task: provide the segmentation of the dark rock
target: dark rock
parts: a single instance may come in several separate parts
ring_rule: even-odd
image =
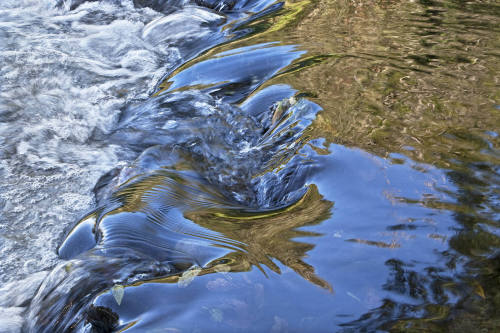
[[[92,304],[86,312],[87,320],[92,326],[92,332],[99,333],[108,333],[112,332],[117,327],[119,316],[110,309],[106,307],[100,306],[93,306]]]

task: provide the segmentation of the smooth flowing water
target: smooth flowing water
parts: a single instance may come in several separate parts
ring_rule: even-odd
[[[0,332],[353,332],[364,331],[493,332],[500,329],[500,5],[494,0],[477,1],[247,0],[3,0],[0,5],[0,144]]]

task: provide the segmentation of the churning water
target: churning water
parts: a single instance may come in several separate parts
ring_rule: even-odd
[[[0,282],[0,332],[163,332],[412,331],[464,331],[500,328],[499,208],[500,48],[500,8],[493,0],[474,3],[425,1],[393,2],[298,0],[67,0],[4,0],[0,6],[0,209]]]

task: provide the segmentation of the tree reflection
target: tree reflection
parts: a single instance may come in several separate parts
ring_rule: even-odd
[[[497,200],[494,194],[499,191],[494,182],[484,181],[496,176],[491,172],[492,166],[470,163],[465,167],[448,172],[448,177],[459,189],[451,194],[456,200],[456,204],[446,207],[452,209],[458,232],[449,241],[449,249],[440,254],[446,266],[428,266],[423,268],[397,259],[390,259],[385,263],[390,269],[390,275],[383,288],[395,296],[384,299],[383,305],[363,315],[357,320],[344,324],[345,330],[366,331],[384,330],[391,331],[416,331],[423,330],[431,332],[454,331],[452,332],[493,331],[500,326],[500,255],[497,251],[500,247],[500,238],[491,231],[499,224],[495,219]]]
[[[317,225],[330,217],[333,203],[323,198],[314,185],[311,185],[305,197],[292,206],[277,212],[271,212],[260,214],[237,215],[233,214],[223,215],[208,211],[186,213],[185,216],[199,225],[222,234],[230,239],[244,243],[245,252],[239,251],[228,254],[223,259],[238,257],[238,260],[230,260],[238,267],[236,271],[249,270],[251,265],[259,267],[263,264],[279,274],[281,269],[272,261],[275,259],[292,269],[305,279],[325,289],[332,290],[330,284],[316,275],[313,267],[302,260],[311,249],[316,245],[295,240],[300,237],[316,237],[322,235],[317,233],[298,229],[307,226]]]

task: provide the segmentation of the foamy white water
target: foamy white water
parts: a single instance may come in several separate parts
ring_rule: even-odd
[[[97,132],[102,139],[118,120],[121,110],[127,105],[144,99],[151,95],[160,79],[184,59],[207,47],[201,41],[210,37],[210,31],[222,17],[208,9],[191,6],[179,8],[167,20],[165,14],[146,7],[137,9],[132,0],[87,2],[72,10],[68,0],[58,7],[53,0],[2,1],[0,5],[0,135],[0,257],[0,282],[6,287],[0,289],[0,301],[12,297],[13,285],[24,285],[13,294],[23,294],[27,300],[35,291],[40,279],[34,281],[30,275],[50,268],[58,262],[56,249],[62,237],[80,215],[93,205],[92,189],[101,175],[133,157],[121,148],[95,140]],[[23,303],[2,301],[0,307],[0,332],[20,330]],[[183,44],[199,42],[200,46],[187,54],[183,50]],[[182,6],[185,1],[177,1],[176,6]]]

